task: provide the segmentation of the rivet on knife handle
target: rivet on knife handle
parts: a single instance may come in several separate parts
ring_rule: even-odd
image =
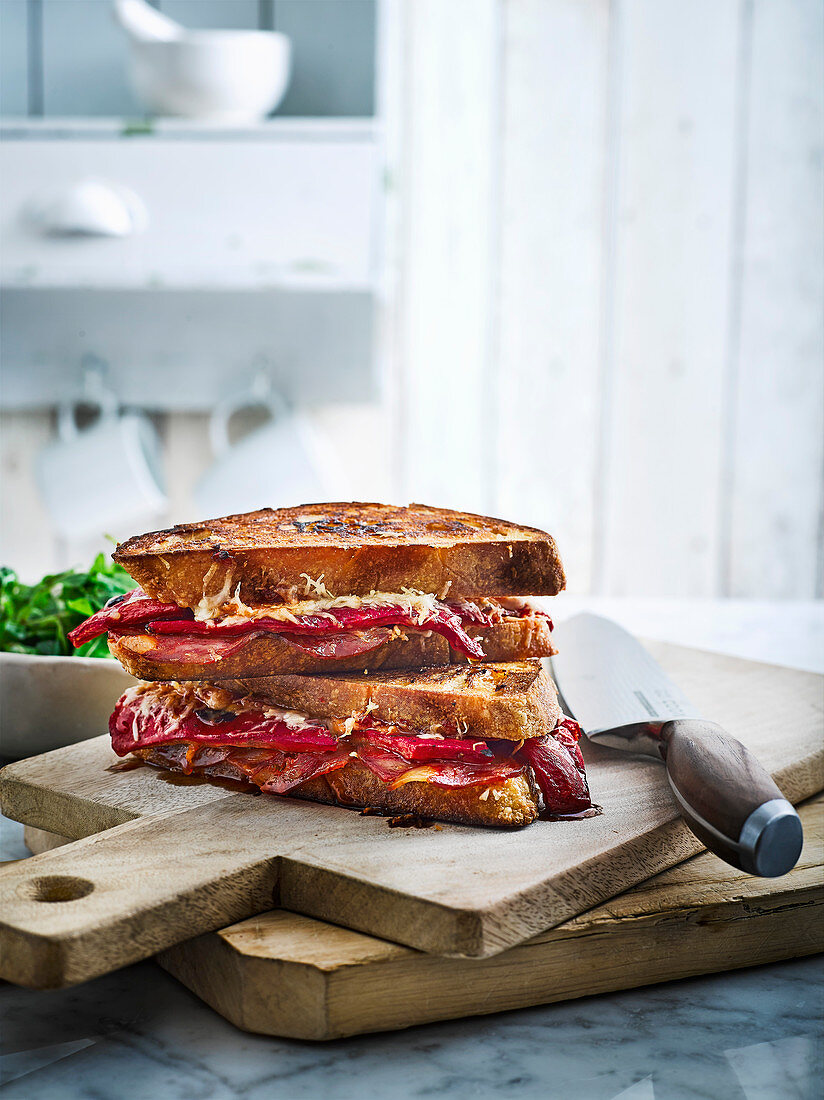
[[[799,858],[803,841],[802,825],[796,812],[752,753],[716,724],[696,719],[676,719],[663,723],[660,734],[660,750],[666,764],[670,785],[687,823],[707,847],[727,862],[751,874],[767,877],[777,877],[790,871]]]

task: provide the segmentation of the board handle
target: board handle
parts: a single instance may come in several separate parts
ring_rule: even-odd
[[[720,858],[733,866],[760,877],[776,877],[786,874],[795,866],[802,849],[803,831],[799,816],[752,753],[717,724],[695,719],[677,719],[665,722],[660,731],[660,750],[666,764],[669,782],[686,822],[699,839]]]

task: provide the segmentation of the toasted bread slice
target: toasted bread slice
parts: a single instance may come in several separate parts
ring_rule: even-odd
[[[126,670],[141,680],[221,680],[271,676],[284,673],[319,674],[398,668],[414,668],[466,663],[466,659],[450,647],[442,636],[409,630],[407,634],[394,637],[378,648],[358,657],[322,659],[298,649],[275,633],[252,637],[246,645],[213,664],[154,660],[148,647],[153,643],[149,634],[110,636],[110,650]],[[512,661],[548,656],[555,652],[551,644],[551,629],[545,617],[528,617],[508,619],[488,627],[470,626],[466,633],[482,638],[486,658],[491,661]]]
[[[359,761],[353,760],[342,769],[307,781],[291,793],[298,797],[338,805],[370,808],[385,814],[398,815],[410,814],[451,823],[480,826],[523,827],[535,821],[539,813],[538,797],[526,775],[507,780],[491,788],[475,786],[445,790],[425,782],[409,782],[394,791]]]
[[[341,769],[309,780],[294,788],[287,796],[347,807],[364,807],[389,815],[412,815],[458,824],[499,827],[523,827],[533,822],[539,814],[538,795],[526,773],[491,786],[472,786],[444,790],[426,782],[410,782],[393,790],[358,760],[352,759]],[[168,768],[168,762],[152,748],[135,749],[135,755],[159,767]]]
[[[292,601],[306,590],[306,578],[320,579],[335,596],[401,591],[405,586],[443,597],[554,595],[564,587],[565,578],[554,540],[545,532],[487,517],[414,504],[407,507],[360,503],[326,503],[277,510],[269,509],[183,525],[133,538],[119,546],[113,556],[153,598],[193,608],[204,599],[224,598],[237,590],[245,604],[267,604],[280,600]]]
[[[448,666],[408,672],[379,672],[373,675],[353,674],[316,676],[288,674],[261,678],[221,681],[220,686],[243,697],[251,697],[314,717],[346,719],[352,714],[368,712],[376,720],[424,731],[445,724],[457,724],[459,732],[448,735],[517,741],[544,735],[555,726],[562,713],[554,685],[540,660],[502,663],[481,663],[468,666]]]

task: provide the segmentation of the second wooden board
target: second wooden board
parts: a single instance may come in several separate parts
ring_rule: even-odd
[[[661,765],[593,749],[588,754],[593,797],[605,807],[601,817],[575,822],[540,822],[517,833],[444,826],[437,830],[389,829],[385,820],[293,800],[230,794],[214,786],[174,787],[149,767],[115,773],[106,770],[116,759],[103,738],[8,766],[0,781],[5,813],[26,824],[83,840],[0,872],[2,976],[25,985],[54,986],[83,980],[277,905],[436,954],[488,956],[512,946],[682,861],[701,847],[676,814]],[[651,651],[703,712],[720,721],[758,755],[789,798],[796,802],[822,789],[822,676],[656,644]]]

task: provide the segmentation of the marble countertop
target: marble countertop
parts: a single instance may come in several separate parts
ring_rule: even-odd
[[[238,1031],[150,961],[71,989],[46,993],[0,985],[0,1078],[4,1100],[251,1100],[323,1097],[358,1100],[365,1097],[534,1098],[560,1097],[564,1100],[720,1100],[817,1100],[824,1075],[823,995],[824,961],[817,957],[518,1011],[321,1044],[254,1036]],[[642,635],[824,672],[824,605],[693,601],[596,601],[562,597],[558,618],[583,606],[606,613]],[[5,820],[2,829],[4,859],[23,858],[22,828]]]

